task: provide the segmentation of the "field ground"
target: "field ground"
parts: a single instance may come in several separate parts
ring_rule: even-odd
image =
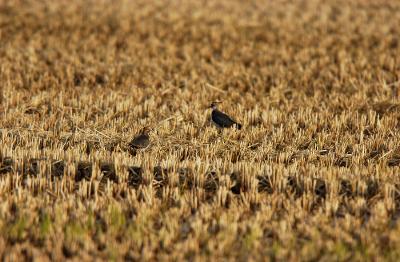
[[[292,261],[396,261],[400,255],[400,132],[400,2],[363,0],[255,1],[123,1],[29,1],[0,1],[0,254],[3,260],[122,260],[203,260],[210,259]],[[210,123],[208,106],[215,100],[224,101],[219,107],[243,124],[243,130],[224,130],[221,134]],[[143,126],[152,126],[150,147],[134,154],[127,144]]]

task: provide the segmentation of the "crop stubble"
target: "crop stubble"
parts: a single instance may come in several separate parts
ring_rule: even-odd
[[[208,258],[302,260],[394,260],[399,256],[400,164],[399,126],[400,50],[400,3],[391,1],[287,1],[79,1],[0,1],[0,197],[0,253],[3,258],[82,259],[177,259]],[[214,100],[223,100],[221,108],[243,124],[242,131],[226,130],[221,134],[210,124],[207,106]],[[150,147],[132,156],[127,147],[131,138],[147,125],[153,126]]]

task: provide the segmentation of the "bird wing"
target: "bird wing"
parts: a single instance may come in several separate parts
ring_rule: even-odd
[[[147,135],[143,134],[140,135],[136,137],[131,141],[130,145],[137,148],[143,148],[148,146],[149,144],[149,137]]]
[[[217,124],[222,127],[230,127],[235,124],[237,123],[233,120],[226,114],[218,110],[214,110],[212,113],[212,120]]]

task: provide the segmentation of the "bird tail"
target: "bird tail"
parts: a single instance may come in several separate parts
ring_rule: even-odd
[[[241,130],[242,126],[240,123],[236,123],[236,126],[238,130]]]

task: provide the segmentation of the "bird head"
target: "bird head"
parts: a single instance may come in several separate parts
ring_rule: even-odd
[[[147,134],[152,131],[152,128],[150,126],[146,126],[142,128],[140,132],[142,134]]]
[[[211,103],[210,108],[214,110],[215,109],[217,109],[217,105],[222,102],[219,101],[215,101]]]

